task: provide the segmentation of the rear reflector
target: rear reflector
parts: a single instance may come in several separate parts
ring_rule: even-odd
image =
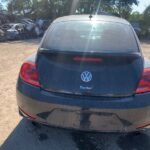
[[[150,123],[148,123],[146,124],[140,125],[136,127],[136,129],[140,129],[145,128],[149,126],[150,126]]]
[[[137,93],[141,93],[150,92],[150,68],[146,68],[146,70],[145,68],[142,76],[142,79],[141,79],[137,89],[136,92]]]
[[[88,61],[97,62],[101,62],[103,60],[101,58],[97,58],[89,57],[77,57],[79,56],[75,57],[74,56],[73,60],[78,61]]]
[[[19,107],[20,112],[21,110],[22,115],[29,118],[33,120],[35,120],[37,117],[26,112]]]
[[[25,62],[22,66],[20,71],[20,75],[21,79],[28,83],[36,86],[40,86],[38,78],[37,70],[36,69],[36,65],[34,63],[30,62]]]

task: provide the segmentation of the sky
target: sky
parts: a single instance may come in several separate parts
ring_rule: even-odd
[[[133,6],[133,12],[135,11],[139,11],[137,12],[143,13],[146,7],[150,5],[150,0],[137,0],[139,1],[139,5],[138,6],[134,5]],[[3,1],[4,7],[5,7],[7,3],[4,3]],[[1,3],[2,0],[0,0]]]
[[[134,5],[133,7],[133,11],[137,11],[141,13],[143,13],[146,8],[146,7],[150,5],[150,0],[139,0],[139,2],[138,6]]]

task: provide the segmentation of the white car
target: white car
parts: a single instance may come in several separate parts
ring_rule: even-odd
[[[9,24],[2,25],[4,26],[2,27],[6,32],[6,38],[9,40],[13,40],[19,38],[20,34],[24,29],[25,25],[24,27],[24,24],[18,23],[13,23]]]
[[[25,23],[25,28],[29,31],[30,31],[35,27],[35,23],[30,19],[22,19],[21,21],[24,25]]]

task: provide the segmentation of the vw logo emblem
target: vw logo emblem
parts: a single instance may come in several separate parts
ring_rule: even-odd
[[[84,71],[81,75],[81,80],[84,82],[90,82],[92,80],[92,76],[91,72],[87,71]]]

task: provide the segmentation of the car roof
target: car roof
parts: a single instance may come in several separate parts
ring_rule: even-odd
[[[104,21],[109,22],[120,23],[128,25],[130,24],[128,21],[122,18],[117,17],[113,16],[105,15],[92,15],[92,17],[90,20],[90,15],[69,15],[71,16],[66,16],[58,18],[52,22],[55,23],[61,22],[74,21],[91,21],[89,20],[96,21]]]

